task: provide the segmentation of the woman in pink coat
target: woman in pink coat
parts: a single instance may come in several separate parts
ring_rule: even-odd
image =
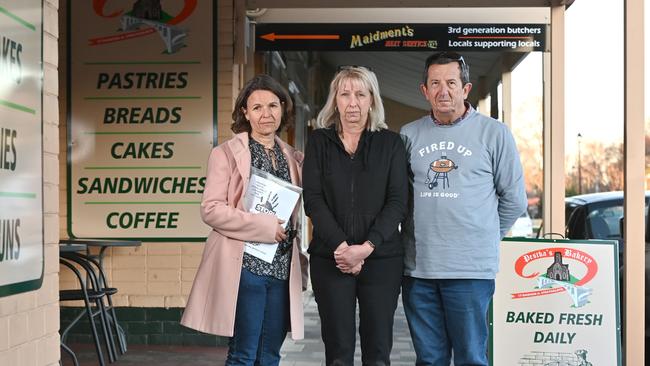
[[[301,185],[302,154],[275,136],[278,131],[293,120],[294,111],[292,101],[286,89],[268,75],[258,75],[248,82],[238,96],[233,114],[232,130],[237,134],[231,139],[213,149],[209,159],[206,185],[201,206],[201,217],[212,229],[207,240],[201,262],[180,324],[204,332],[230,337],[229,347],[226,365],[278,365],[280,360],[279,352],[288,330],[293,339],[303,339],[303,320],[301,270],[299,259],[299,244],[295,237],[296,208],[286,231],[282,222],[275,215],[246,212],[243,205],[252,166],[296,185]],[[279,243],[271,264],[244,251],[244,242]]]

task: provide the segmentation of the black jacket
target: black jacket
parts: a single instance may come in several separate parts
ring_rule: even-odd
[[[405,216],[407,208],[408,184],[405,147],[398,134],[388,130],[374,132],[364,131],[361,137],[355,155],[348,155],[334,127],[314,130],[309,137],[303,168],[303,195],[306,214],[311,218],[313,226],[313,236],[308,252],[313,255],[332,259],[334,250],[345,240],[349,245],[362,244],[368,239],[377,247],[368,258],[402,256],[404,251],[398,231],[398,226]]]

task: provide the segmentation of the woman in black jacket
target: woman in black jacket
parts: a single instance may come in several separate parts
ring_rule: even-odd
[[[313,224],[313,238],[309,247],[312,284],[321,320],[321,330],[326,352],[326,365],[353,365],[356,335],[355,316],[357,299],[359,303],[360,322],[359,326],[363,365],[389,365],[392,345],[392,327],[403,270],[403,249],[397,228],[405,215],[407,208],[408,183],[405,149],[399,135],[388,130],[384,118],[384,111],[375,74],[364,67],[352,66],[341,68],[332,81],[327,102],[317,118],[317,128],[309,137],[303,169],[303,189],[305,209]]]

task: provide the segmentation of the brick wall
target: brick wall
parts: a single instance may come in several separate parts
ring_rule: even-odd
[[[119,307],[179,308],[184,308],[202,253],[203,243],[143,243],[142,247],[128,248],[113,248],[106,251],[104,265],[109,281],[113,287],[117,287],[120,291],[112,297],[114,304]],[[77,288],[77,280],[72,276],[70,271],[64,270],[61,275],[61,288]],[[71,303],[63,305],[70,305],[81,306],[82,303]]]
[[[39,290],[0,298],[0,365],[57,365],[60,356],[59,345],[59,313],[58,296],[59,280],[58,269],[59,198],[58,194],[59,178],[58,164],[59,152],[58,128],[59,124],[58,103],[58,58],[57,45],[59,36],[58,31],[58,0],[44,0],[43,5],[43,53],[44,61],[43,112],[44,212],[44,277],[42,286]]]

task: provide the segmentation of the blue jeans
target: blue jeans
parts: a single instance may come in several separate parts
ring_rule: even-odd
[[[287,333],[289,320],[289,292],[287,280],[281,280],[268,276],[262,276],[254,274],[242,267],[236,310],[234,336],[230,338],[226,366],[278,366],[280,361],[280,350]]]
[[[465,279],[422,279],[405,276],[402,284],[404,308],[417,357],[416,366],[450,366],[452,348],[455,366],[488,366],[487,351],[488,334],[487,315],[488,307],[495,289],[495,280]]]

